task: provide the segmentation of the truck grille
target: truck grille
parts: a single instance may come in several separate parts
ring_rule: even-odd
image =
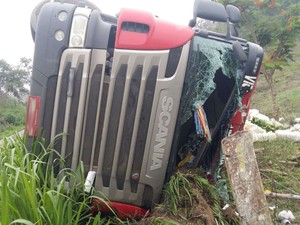
[[[83,161],[85,172],[96,171],[95,190],[100,192],[111,200],[142,206],[146,206],[159,200],[165,176],[175,127],[186,66],[186,61],[188,57],[189,43],[182,48],[182,54],[175,53],[181,57],[173,76],[164,77],[169,62],[168,58],[171,51],[167,50],[159,51],[143,51],[115,50],[111,73],[107,75],[106,61],[107,50],[67,49],[62,55],[57,82],[51,132],[51,140],[55,142],[55,147],[66,160],[66,167],[76,170],[79,160]],[[167,135],[163,137],[161,145],[161,157],[162,163],[155,170],[151,168],[153,153],[157,141],[155,136],[158,132],[159,116],[162,110],[163,99],[166,95],[172,98],[172,109],[169,116],[171,119],[166,128]],[[55,137],[62,133],[60,138]]]

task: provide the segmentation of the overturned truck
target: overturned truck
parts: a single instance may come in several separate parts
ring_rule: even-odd
[[[35,43],[32,78],[26,121],[26,133],[32,141],[41,133],[47,145],[56,139],[54,147],[65,160],[65,166],[74,170],[82,160],[89,183],[94,186],[95,194],[102,193],[110,200],[111,207],[120,215],[144,213],[158,203],[164,186],[175,168],[180,164],[191,167],[201,166],[208,171],[212,169],[221,156],[220,142],[224,137],[243,128],[263,56],[262,47],[238,37],[234,24],[240,21],[239,9],[231,5],[224,6],[218,3],[204,0],[196,0],[194,6],[194,16],[188,27],[165,21],[146,12],[132,9],[122,9],[116,17],[103,14],[94,4],[67,0],[63,2],[44,1],[34,9],[31,20],[32,35]],[[207,21],[215,21],[225,24],[224,33],[205,29]]]

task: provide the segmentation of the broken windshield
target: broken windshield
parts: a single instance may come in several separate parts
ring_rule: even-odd
[[[216,88],[215,75],[219,73],[235,81],[235,85],[239,86],[242,79],[242,64],[234,57],[232,49],[232,44],[205,38],[196,35],[193,39],[191,46],[191,50],[184,90],[183,92],[182,99],[181,124],[185,123],[188,119],[192,117],[192,110],[205,103],[208,98]],[[222,89],[227,89],[226,84],[221,84]],[[239,98],[238,92],[235,99]],[[234,88],[238,91],[238,88]]]

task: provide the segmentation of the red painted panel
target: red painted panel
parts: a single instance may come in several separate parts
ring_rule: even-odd
[[[26,122],[25,133],[29,136],[37,136],[38,134],[38,125],[40,113],[40,96],[29,96],[28,101],[27,107]]]
[[[191,27],[180,25],[166,21],[160,19],[147,12],[131,9],[122,9],[119,15],[115,47],[121,49],[148,50],[160,50],[176,48],[183,45],[193,38],[194,32]],[[150,28],[147,32],[132,31],[120,28],[128,22],[142,24]]]
[[[256,86],[257,83],[255,83],[251,91],[248,92],[243,95],[242,101],[242,105],[243,109],[239,108],[234,116],[231,121],[232,131],[231,129],[231,134],[235,133],[235,132],[243,130],[250,108],[252,95],[253,95],[255,90]]]
[[[119,219],[123,220],[127,218],[131,219],[133,218],[137,220],[145,217],[149,215],[149,211],[145,209],[132,205],[115,202],[104,202],[98,199],[93,198],[91,203],[93,207],[93,209],[92,207],[94,213],[100,212],[105,214],[108,213],[113,212],[117,215]]]

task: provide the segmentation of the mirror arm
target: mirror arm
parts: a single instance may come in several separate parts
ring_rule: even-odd
[[[226,21],[227,29],[226,34],[226,38],[229,39],[231,38],[231,34],[230,23],[229,18],[227,18],[227,23]]]

